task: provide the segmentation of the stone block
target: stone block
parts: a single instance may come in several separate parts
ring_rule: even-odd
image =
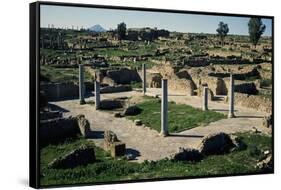
[[[125,143],[121,142],[115,142],[111,144],[110,147],[110,152],[112,157],[123,156],[125,155],[126,147]]]

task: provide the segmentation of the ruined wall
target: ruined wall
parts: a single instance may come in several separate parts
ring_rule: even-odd
[[[244,82],[246,83],[235,84],[234,87],[234,91],[237,92],[247,94],[254,95],[258,94],[258,91],[256,87],[255,83],[252,82],[248,83]]]
[[[197,83],[197,88],[199,88],[201,82],[201,86],[203,85],[207,85],[209,88],[214,94],[215,95],[227,95],[229,90],[230,84],[229,77],[225,78],[209,77],[203,77],[197,81],[196,85]],[[235,92],[254,95],[258,93],[258,91],[254,82],[247,82],[243,81],[235,80],[234,85],[235,83],[234,88]],[[200,89],[198,89],[198,92],[200,93]],[[197,94],[199,95],[200,97],[200,94]],[[192,80],[194,80],[196,81],[195,79]]]
[[[233,72],[233,70],[229,68],[228,67],[228,71],[224,72],[212,72],[208,74],[209,76],[216,77],[224,78],[229,77],[229,74],[231,70],[233,73],[234,78],[238,80],[246,80],[247,78],[254,77],[258,77],[259,79],[260,75],[260,74],[257,68],[253,68],[252,70],[243,72],[239,71],[241,72],[237,71]]]
[[[109,70],[106,72],[106,76],[111,79],[114,80],[115,83],[120,84],[130,84],[132,81],[141,82],[140,76],[138,74],[136,70],[132,70],[125,68],[121,68],[123,69],[115,70]]]
[[[115,86],[107,86],[100,88],[100,93],[113,93],[120,92],[131,91],[132,89],[133,88],[129,85],[119,85]]]
[[[40,91],[44,91],[48,101],[52,101],[67,98],[74,98],[79,96],[79,87],[77,84],[71,83],[46,83],[44,84],[40,84]]]
[[[151,88],[161,88],[161,84],[162,84],[161,82],[163,77],[162,77],[160,73],[150,73],[149,77],[146,78],[148,78],[147,82],[148,80],[148,86]]]
[[[162,76],[159,72],[152,72],[151,70],[147,70],[146,73],[146,79],[147,87],[152,88],[161,88],[161,82],[163,77]],[[142,70],[139,70],[138,73],[141,78],[142,81],[143,79],[143,77]]]
[[[110,69],[104,69],[96,70],[92,68],[88,67],[87,66],[87,70],[93,77],[93,78],[102,83],[108,84],[111,86],[113,86],[117,84],[129,84],[134,81],[137,82],[141,82],[141,79],[137,71],[138,70],[127,69],[129,68]]]
[[[184,93],[191,96],[194,95],[195,86],[194,85],[192,81],[191,80],[183,79],[173,78],[169,78],[168,81],[168,90],[173,90]]]
[[[214,77],[210,77],[206,76],[208,77],[203,77],[198,79],[198,78],[192,80],[196,81],[198,97],[202,95],[202,86],[208,86],[209,90],[212,91],[213,95],[227,95],[228,91],[227,84],[229,84],[229,81],[227,82],[224,80],[220,78]]]
[[[55,142],[68,138],[77,136],[80,132],[79,128],[75,119],[70,117],[71,118],[58,118],[45,120],[41,120],[40,123],[39,131],[40,135],[40,141],[41,145],[47,144],[51,142]]]
[[[254,95],[250,95],[239,93],[235,93],[235,97],[234,101],[235,105],[251,108],[260,111],[270,113],[272,112],[272,102],[270,99],[260,96]],[[227,100],[228,102],[228,97]]]
[[[179,67],[173,67],[167,64],[163,66],[154,66],[151,70],[155,72],[159,72],[159,73],[163,78],[167,78],[168,80],[168,90],[176,90],[174,91],[182,92],[188,95],[194,95],[194,91],[196,88],[196,87],[190,76],[186,70],[181,70],[181,68]]]
[[[177,72],[176,68],[171,66],[171,65],[165,63],[165,64],[159,66],[157,65],[152,68],[151,67],[151,72],[158,73],[156,72],[160,73],[163,78],[168,78],[168,79],[176,75],[174,74]]]
[[[270,63],[262,63],[264,64],[260,64],[260,70],[259,68],[260,75],[262,79],[272,79],[272,64]]]
[[[44,91],[48,101],[53,101],[63,99],[71,98],[75,98],[79,96],[79,85],[75,83],[71,82],[66,82],[68,83],[46,83],[40,84],[40,91]],[[94,83],[92,82],[86,82],[84,83],[85,87],[85,92],[89,92],[94,90]]]

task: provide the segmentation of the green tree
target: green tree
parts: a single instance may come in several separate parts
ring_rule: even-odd
[[[120,40],[125,39],[126,33],[127,27],[126,29],[126,24],[123,22],[117,25],[117,31],[118,37]]]
[[[248,27],[249,33],[250,41],[254,46],[256,49],[256,44],[257,46],[259,40],[261,36],[264,32],[266,28],[266,27],[262,22],[261,18],[255,17],[254,17],[250,19],[248,23]]]
[[[216,31],[217,31],[219,37],[220,37],[222,47],[224,44],[224,40],[227,35],[229,31],[228,24],[227,24],[223,22],[219,22],[219,23],[218,27]]]

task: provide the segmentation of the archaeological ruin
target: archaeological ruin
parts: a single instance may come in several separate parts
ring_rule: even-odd
[[[217,33],[169,31],[165,29],[153,27],[132,28],[129,24],[119,22],[116,29],[97,32],[87,29],[40,28],[40,108],[39,127],[41,156],[46,158],[42,163],[42,180],[57,180],[63,176],[77,177],[77,182],[100,182],[105,178],[109,180],[146,179],[161,177],[171,177],[173,172],[181,177],[186,176],[223,175],[252,172],[261,173],[272,169],[272,153],[271,144],[274,119],[273,112],[273,57],[272,37],[262,35],[256,45],[251,43],[248,35],[232,34],[221,36]],[[91,179],[85,177],[86,173]]]

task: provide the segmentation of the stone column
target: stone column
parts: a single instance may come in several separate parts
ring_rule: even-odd
[[[233,118],[235,117],[234,112],[234,79],[232,74],[230,74],[230,85],[228,94],[229,102],[229,111],[228,118]]]
[[[95,108],[97,111],[100,107],[100,83],[97,81],[95,81]]]
[[[167,81],[168,83],[167,79],[162,79],[162,91],[161,108],[161,133],[159,133],[163,136],[167,136],[168,134],[168,96]]]
[[[146,91],[146,65],[144,62],[142,65],[142,70],[143,80],[142,83],[143,81],[142,87],[143,85],[143,95],[145,95]]]
[[[203,97],[202,95],[203,99],[203,105],[202,109],[203,111],[207,111],[208,109],[208,87],[204,86],[203,89]]]
[[[79,64],[79,97],[81,106],[83,104],[85,104],[84,95],[85,90],[84,83],[84,66],[81,64]]]

